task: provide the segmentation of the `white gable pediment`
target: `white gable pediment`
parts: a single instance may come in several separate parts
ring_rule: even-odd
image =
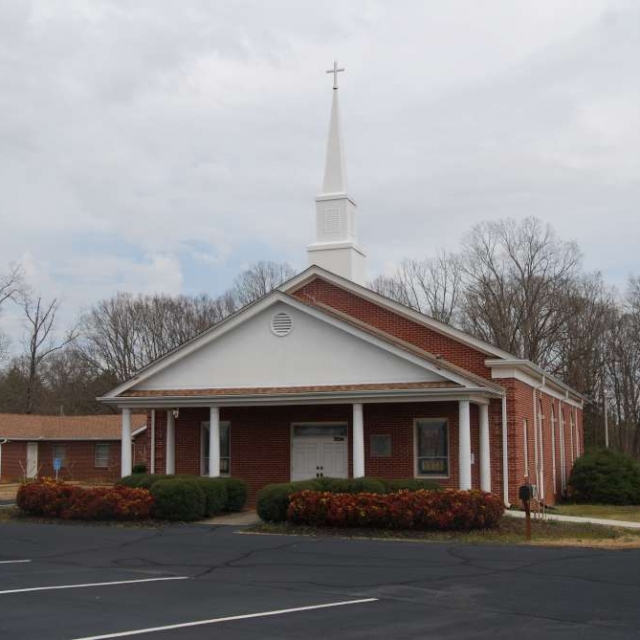
[[[322,317],[322,313],[281,298],[255,312],[218,337],[204,342],[181,357],[175,357],[154,372],[152,367],[139,382],[127,387],[136,390],[157,390],[285,387],[402,382],[438,382],[446,379],[428,363],[399,349],[383,347],[371,338],[345,326],[339,321]],[[272,321],[275,315],[285,313],[291,319],[291,330],[283,337],[273,331]]]

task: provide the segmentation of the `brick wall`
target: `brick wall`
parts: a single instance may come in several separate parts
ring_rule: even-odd
[[[64,480],[111,481],[120,477],[120,441],[109,441],[110,449],[109,463],[107,468],[95,468],[95,450],[96,442],[82,441],[46,441],[38,443],[38,467],[40,476],[55,477],[55,472],[53,466],[54,447],[59,445],[65,447],[65,463],[59,474],[59,478]],[[2,446],[2,479],[6,481],[16,481],[20,479],[27,464],[27,443],[13,441]]]
[[[321,279],[316,278],[292,294],[309,304],[321,303],[336,309],[436,355],[442,355],[447,360],[476,374],[487,378],[491,378],[491,373],[484,363],[487,355],[394,312],[377,305],[365,299]]]
[[[346,422],[348,426],[348,470],[352,477],[352,405],[320,405],[310,406],[221,408],[220,420],[230,421],[230,475],[246,480],[250,489],[250,503],[254,501],[257,490],[268,483],[289,482],[291,475],[291,424],[298,422]],[[447,417],[449,424],[449,477],[436,479],[444,487],[458,487],[458,402],[435,403],[364,404],[365,475],[389,478],[414,477],[414,418]],[[176,423],[176,474],[199,474],[201,470],[201,423],[209,420],[209,410],[205,408],[182,408]],[[502,489],[501,440],[501,409],[499,401],[490,403],[491,470],[493,491],[500,493]],[[166,411],[156,411],[156,471],[161,474],[165,468]],[[472,466],[472,484],[479,489],[479,418],[477,406],[471,404],[471,445],[475,460]],[[392,454],[390,458],[372,457],[370,444],[372,434],[387,434],[391,436]]]
[[[571,444],[570,412],[573,412],[578,422],[582,421],[582,411],[540,390],[535,391],[536,413],[534,420],[534,389],[520,380],[501,380],[507,389],[510,473],[510,501],[517,501],[517,488],[522,484],[527,473],[525,453],[528,453],[528,470],[531,483],[538,483],[536,468],[541,467],[544,486],[544,503],[555,504],[562,496],[562,452],[560,444],[564,430],[564,449],[565,481],[568,481],[572,466],[575,459],[575,429],[573,437],[573,456]],[[527,446],[525,450],[525,419],[527,423]],[[555,414],[555,434],[552,418]],[[560,419],[561,413],[564,421],[562,428]],[[555,451],[555,475],[553,460]]]

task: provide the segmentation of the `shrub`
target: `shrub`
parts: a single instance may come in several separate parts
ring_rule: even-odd
[[[86,488],[75,486],[59,481],[44,478],[21,486],[18,492],[17,504],[22,511],[30,515],[52,517],[77,520],[139,520],[149,518],[154,499],[148,491],[128,488],[123,486]]]
[[[262,521],[273,522],[284,522],[287,518],[287,511],[289,504],[289,499],[292,494],[305,490],[314,490],[335,493],[349,493],[354,494],[363,492],[376,493],[385,493],[385,486],[382,480],[371,478],[358,478],[354,479],[332,478],[320,478],[294,482],[268,485],[258,492],[257,501],[257,512]]]
[[[242,479],[226,477],[216,478],[208,478],[200,476],[190,475],[139,474],[133,474],[122,478],[118,482],[118,484],[126,487],[151,489],[158,481],[171,479],[202,480],[212,480],[219,483],[225,487],[226,493],[225,503],[221,511],[235,512],[240,511],[244,508],[247,498],[248,490],[247,485]]]
[[[134,465],[132,469],[132,474],[146,474],[147,472],[147,465],[144,463],[139,463],[135,465]]]
[[[286,520],[289,503],[289,497],[295,493],[294,483],[279,483],[265,486],[257,493],[257,513],[262,520],[266,522],[282,522]]]
[[[116,483],[119,485],[134,488],[143,488],[149,490],[156,482],[160,480],[180,478],[188,478],[195,479],[201,476],[179,475],[149,474],[147,473],[134,474],[122,478]]]
[[[228,501],[227,482],[227,478],[214,478],[200,477],[195,479],[204,493],[206,501],[205,508],[205,516],[210,517],[214,516],[225,510]]]
[[[403,490],[415,491],[422,490],[439,490],[440,486],[433,480],[414,478],[381,480],[385,486],[386,493],[391,493]]]
[[[45,477],[27,483],[20,486],[17,493],[16,503],[20,510],[29,515],[51,517],[59,517],[62,510],[67,507],[71,494],[76,488],[72,485]]]
[[[453,490],[437,491],[418,490],[413,492],[405,490],[384,495],[371,493],[349,494],[345,493],[337,494],[315,491],[302,491],[291,496],[286,519],[293,523],[316,526],[343,527],[364,527],[398,529],[440,530],[465,530],[491,528],[497,525],[504,511],[504,506],[500,498],[492,494],[479,491],[457,491]]]
[[[568,493],[571,499],[577,502],[623,505],[640,504],[640,466],[636,460],[623,454],[604,449],[591,452],[584,455],[575,461],[568,483]]]
[[[373,478],[364,478],[347,479],[337,478],[321,478],[315,481],[319,486],[320,490],[324,491],[328,491],[332,493],[386,493],[383,481]]]
[[[225,506],[225,510],[231,512],[241,512],[245,505],[247,499],[248,489],[246,482],[237,478],[220,478],[226,483],[227,498]]]
[[[156,517],[167,520],[186,521],[198,520],[205,516],[206,508],[206,496],[197,478],[179,478],[173,477],[168,479],[162,479],[155,481],[151,487],[151,493],[154,499],[154,507],[153,512]]]

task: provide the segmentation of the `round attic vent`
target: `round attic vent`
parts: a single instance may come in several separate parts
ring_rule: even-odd
[[[274,334],[280,337],[284,337],[290,333],[292,329],[292,319],[287,313],[283,312],[279,312],[273,316],[271,323],[271,329]]]

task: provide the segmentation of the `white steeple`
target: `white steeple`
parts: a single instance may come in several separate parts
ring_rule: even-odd
[[[356,245],[356,228],[355,221],[356,205],[347,192],[346,168],[340,121],[337,75],[341,71],[334,62],[334,68],[326,72],[334,75],[333,93],[324,178],[322,191],[316,198],[316,242],[308,246],[309,263],[317,265],[360,284],[364,284],[366,280],[366,256]]]

